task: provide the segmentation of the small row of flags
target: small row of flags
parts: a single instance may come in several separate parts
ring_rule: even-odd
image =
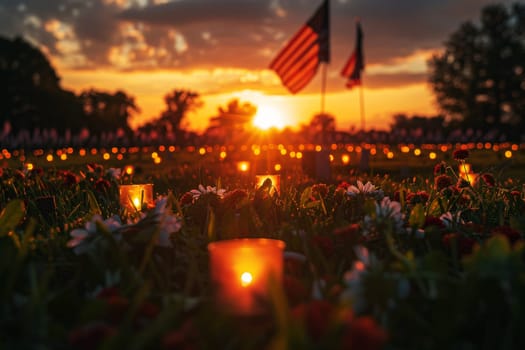
[[[324,0],[321,5],[314,14],[299,30],[273,60],[270,65],[270,69],[274,70],[279,76],[284,86],[293,94],[297,93],[307,85],[315,75],[320,63],[330,63],[330,33],[329,0]],[[347,79],[346,87],[351,88],[357,85],[361,85],[361,74],[364,69],[364,61],[362,44],[363,34],[359,20],[356,24],[356,41],[354,50],[340,73],[342,77]]]

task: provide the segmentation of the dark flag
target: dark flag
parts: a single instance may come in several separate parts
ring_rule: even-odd
[[[356,43],[354,51],[345,65],[341,72],[342,76],[348,79],[346,85],[349,89],[357,85],[361,85],[361,73],[364,69],[364,60],[363,55],[362,42],[363,34],[361,29],[360,22],[356,22]]]
[[[282,82],[292,94],[295,94],[307,85],[316,73],[320,62],[330,62],[329,21],[329,1],[325,0],[312,17],[302,27],[282,50],[269,66],[279,75]]]

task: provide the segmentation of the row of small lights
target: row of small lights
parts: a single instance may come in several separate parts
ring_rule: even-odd
[[[507,158],[512,158],[514,152],[520,149],[520,145],[507,143],[501,144],[494,144],[488,143],[476,143],[462,144],[457,146],[449,145],[422,145],[420,148],[413,145],[399,145],[401,153],[408,153],[413,152],[414,156],[418,157],[422,155],[424,150],[429,150],[437,147],[440,152],[446,152],[450,150],[454,147],[467,150],[476,149],[480,149],[492,150],[496,152],[505,149],[504,156]],[[99,150],[95,148],[90,148],[89,153],[94,156],[101,152],[103,160],[110,160],[113,154],[118,161],[123,160],[126,153],[133,154],[140,152],[142,150],[143,153],[149,152],[150,147],[136,147],[124,148],[112,147],[109,153],[106,149]],[[230,146],[222,146],[214,148],[210,146],[197,148],[191,146],[186,148],[189,153],[197,151],[202,156],[212,153],[217,149],[219,152],[219,157],[222,161],[228,157],[228,151],[234,151],[236,147]],[[33,151],[33,155],[38,157],[45,156],[48,162],[54,162],[55,156],[60,160],[64,161],[68,159],[68,155],[74,155],[74,149],[71,146],[46,155],[44,150],[40,149]],[[155,164],[159,164],[163,161],[159,154],[167,151],[171,153],[181,150],[180,147],[172,146],[167,147],[160,145],[157,151],[151,152],[151,157]],[[283,157],[287,155],[293,159],[302,159],[303,155],[302,151],[294,151],[294,146],[288,146],[288,150],[284,145],[278,144],[277,149]],[[346,145],[344,149],[348,152],[360,153],[365,149],[373,156],[377,154],[377,147],[374,145],[366,144],[362,146]],[[20,161],[25,162],[26,158],[24,152],[15,150],[11,153],[7,149],[3,149],[0,154],[0,159],[9,159],[16,156]],[[266,151],[276,149],[275,145],[254,145],[250,148],[255,157]],[[323,147],[319,145],[301,145],[297,146],[299,150],[309,150],[319,152],[323,151]],[[384,146],[382,151],[388,159],[393,159],[396,155],[388,147]],[[350,155],[344,153],[341,157],[341,162],[347,165],[350,161]],[[87,156],[89,150],[82,148],[77,153],[82,157]],[[428,158],[432,160],[437,159],[437,153],[433,151],[428,153]],[[333,151],[341,149],[338,144],[332,144],[330,148]],[[248,147],[243,145],[240,151],[247,151]],[[334,156],[330,154],[330,161],[334,161]]]

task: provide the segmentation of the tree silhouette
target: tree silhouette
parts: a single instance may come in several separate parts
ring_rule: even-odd
[[[82,103],[84,111],[86,117],[85,121],[88,128],[94,133],[99,134],[104,131],[113,131],[121,129],[127,133],[131,133],[128,121],[132,114],[140,111],[135,102],[133,97],[129,96],[124,91],[118,91],[113,94],[106,92],[98,91],[94,89],[90,89],[81,93],[79,98]]]
[[[10,122],[14,132],[22,129],[45,128],[56,128],[59,132],[67,129],[76,130],[80,129],[82,112],[81,106],[76,97],[72,92],[62,89],[59,84],[60,79],[46,57],[37,49],[21,38],[11,40],[0,37],[0,123]]]
[[[193,111],[202,106],[202,102],[198,93],[186,90],[174,90],[164,96],[164,100],[166,105],[166,110],[161,113],[160,120],[161,124],[164,124],[168,133],[172,132],[176,133],[182,130],[181,123],[189,111]]]
[[[312,118],[307,126],[303,126],[303,134],[305,138],[311,142],[315,142],[323,144],[328,141],[328,140],[335,131],[336,129],[335,117],[333,115],[326,113],[316,113]]]
[[[206,134],[211,137],[214,137],[217,141],[222,142],[228,141],[230,143],[234,143],[243,138],[246,130],[245,128],[246,124],[252,121],[257,111],[257,107],[249,102],[240,103],[239,99],[231,99],[225,108],[221,107],[218,108],[218,114],[210,119],[210,125],[207,129]]]
[[[525,31],[525,4],[515,4],[510,11],[502,5],[491,5],[482,9],[480,26],[469,22],[464,23],[445,43],[445,52],[433,56],[429,63],[430,73],[430,82],[436,94],[437,102],[445,114],[451,119],[460,120],[463,126],[486,131],[495,128],[506,131],[516,137],[520,136],[518,130],[523,130],[525,126]]]

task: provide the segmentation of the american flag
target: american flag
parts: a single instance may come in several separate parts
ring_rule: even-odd
[[[293,94],[297,93],[309,83],[316,73],[319,65],[322,61],[328,63],[330,60],[329,0],[325,0],[315,13],[302,27],[280,52],[270,65],[270,68],[274,70],[279,76],[282,82],[288,89]]]
[[[352,54],[345,65],[341,72],[342,76],[348,79],[346,85],[349,89],[357,85],[361,85],[361,73],[364,69],[364,61],[362,45],[362,41],[363,35],[361,27],[359,21],[356,24],[356,43],[355,48]]]

